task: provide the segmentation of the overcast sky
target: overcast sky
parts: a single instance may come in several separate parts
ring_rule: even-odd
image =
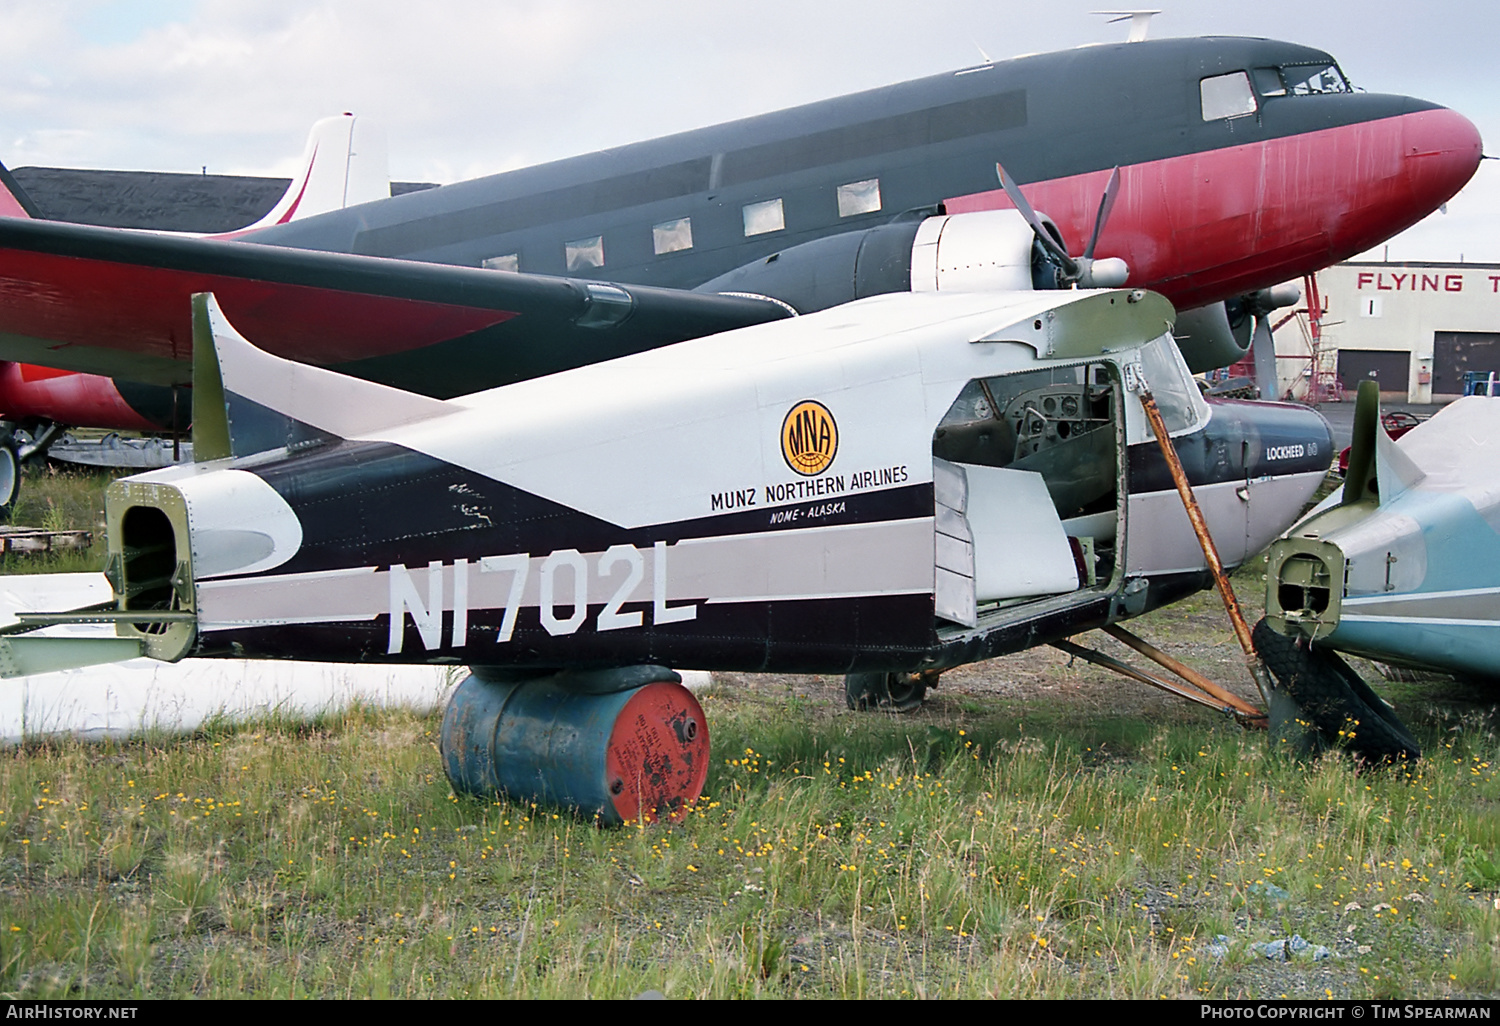
[[[870,0],[864,3],[775,0],[730,4],[704,0],[399,0],[0,0],[0,160],[12,168],[33,165],[290,176],[313,120],[346,110],[378,120],[388,132],[393,179],[449,182],[965,66],[981,60],[1124,39],[1125,27],[1088,13],[1109,3],[1060,0],[1046,6],[1005,0]],[[1153,21],[1152,36],[1253,34],[1301,42],[1331,51],[1357,88],[1417,96],[1449,105],[1475,121],[1492,152],[1500,152],[1500,5],[1488,0],[1383,3],[1379,0],[1180,0]],[[1391,259],[1500,261],[1500,161],[1489,162],[1447,210],[1390,243]]]

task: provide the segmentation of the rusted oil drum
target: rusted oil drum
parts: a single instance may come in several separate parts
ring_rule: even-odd
[[[439,739],[445,770],[456,793],[499,795],[573,809],[610,826],[639,819],[679,821],[702,792],[708,767],[709,737],[702,708],[677,674],[659,667],[633,667],[622,670],[560,674],[521,681],[491,681],[472,674],[456,688],[445,713]]]

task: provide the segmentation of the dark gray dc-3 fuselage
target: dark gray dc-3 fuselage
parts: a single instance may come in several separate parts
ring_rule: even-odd
[[[1180,307],[1198,306],[1282,281],[1359,251],[1426,215],[1466,181],[1478,162],[1478,134],[1459,116],[1425,100],[1350,91],[1330,55],[1309,47],[1262,39],[1208,37],[1093,46],[993,63],[364,205],[260,232],[254,241],[323,250],[629,282],[687,289],[801,243],[886,223],[907,211],[915,220],[941,206],[951,213],[1008,206],[995,178],[995,163],[1001,161],[1077,251],[1090,234],[1105,172],[1122,167],[1122,192],[1099,248],[1129,261],[1132,285],[1156,288]],[[1204,103],[1206,81],[1236,86],[1248,82],[1239,115]],[[746,207],[780,200],[782,228],[774,218],[752,226]],[[840,187],[873,182],[860,202],[840,204]],[[691,228],[668,238],[663,253],[659,230],[686,219]],[[1284,162],[1293,154],[1314,154],[1299,167]]]

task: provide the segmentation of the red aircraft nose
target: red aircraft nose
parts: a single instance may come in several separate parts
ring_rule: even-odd
[[[1468,119],[1450,109],[1435,107],[1354,125],[1328,134],[1344,144],[1338,164],[1350,189],[1329,211],[1329,254],[1335,261],[1374,247],[1411,226],[1444,204],[1470,180],[1481,161],[1482,143],[1477,129]]]
[[[1401,119],[1403,138],[1403,168],[1415,206],[1432,209],[1446,202],[1466,184],[1478,168],[1482,154],[1482,141],[1476,127],[1466,117],[1443,107],[1410,114]]]

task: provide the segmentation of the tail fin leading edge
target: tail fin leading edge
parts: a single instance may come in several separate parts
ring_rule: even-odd
[[[1380,410],[1379,384],[1372,380],[1360,381],[1357,397],[1349,462],[1341,504],[1351,505],[1372,497],[1379,503],[1389,502],[1423,479],[1427,475],[1390,437],[1382,425]]]
[[[36,219],[41,215],[30,198],[4,166],[0,163],[0,217],[12,217]]]
[[[373,122],[347,113],[317,121],[310,132],[301,169],[281,198],[263,218],[240,231],[253,231],[391,196],[386,141],[383,130]]]
[[[257,348],[234,329],[210,292],[193,295],[194,409],[195,458],[200,461],[228,456],[240,457],[284,446],[295,446],[322,438],[360,438],[456,411],[453,404],[278,357]]]

